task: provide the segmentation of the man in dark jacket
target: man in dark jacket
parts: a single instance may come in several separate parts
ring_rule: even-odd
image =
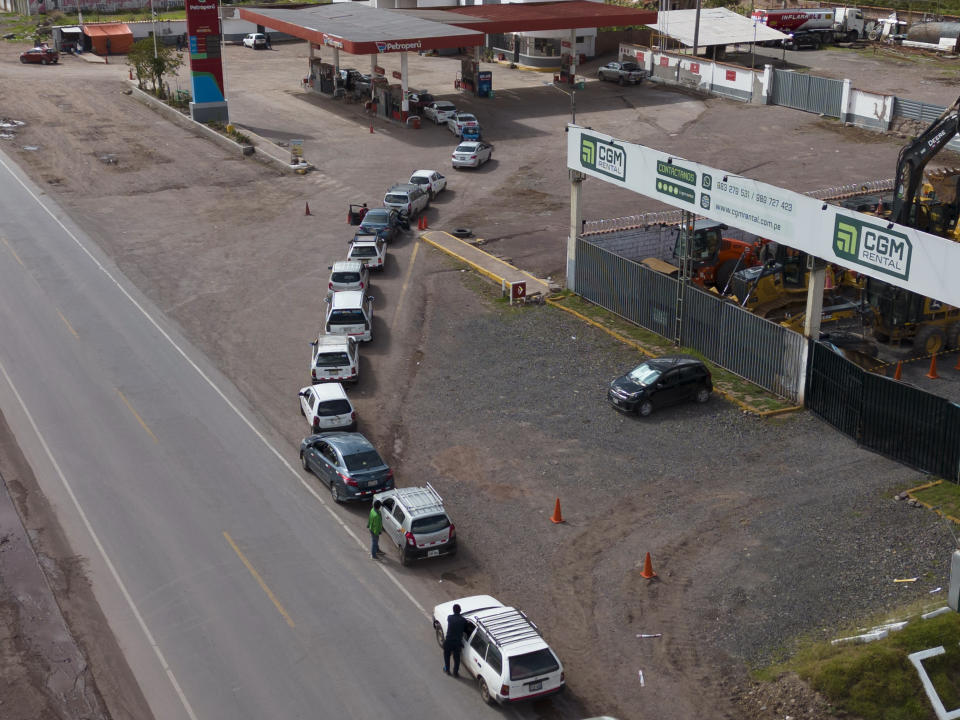
[[[444,663],[443,672],[450,675],[450,657],[453,656],[454,664],[452,675],[459,678],[459,673],[463,635],[466,628],[466,620],[461,614],[461,608],[459,604],[453,604],[453,614],[448,616],[446,633],[444,637],[443,651]]]

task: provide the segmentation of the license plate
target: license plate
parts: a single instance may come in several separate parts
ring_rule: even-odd
[[[540,681],[533,682],[529,684],[529,691],[538,691],[542,689],[542,680]]]
[[[434,557],[438,556],[440,551],[438,550],[428,550],[427,555],[427,557]]]
[[[329,374],[334,375],[339,374],[340,371],[337,369],[331,369],[329,372]]]
[[[370,480],[372,481],[367,481],[365,486],[369,488],[374,487],[377,485],[378,481],[374,480]]]

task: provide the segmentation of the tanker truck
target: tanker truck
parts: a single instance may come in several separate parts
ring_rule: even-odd
[[[866,36],[864,16],[862,10],[857,8],[796,8],[794,9],[756,9],[752,15],[754,22],[762,23],[789,36],[783,43],[786,48],[792,50],[804,47],[818,48],[835,40],[854,41]]]

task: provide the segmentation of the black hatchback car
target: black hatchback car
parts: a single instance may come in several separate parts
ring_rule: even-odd
[[[346,500],[370,499],[375,493],[395,487],[393,471],[382,459],[376,450],[362,434],[353,432],[327,432],[307,436],[301,443],[300,456],[303,467],[314,474],[330,488],[332,498],[337,504]]]
[[[691,400],[702,403],[709,401],[712,390],[712,379],[708,368],[698,359],[688,356],[669,356],[648,360],[624,375],[613,380],[608,388],[607,399],[617,409],[627,412],[635,412],[642,416],[648,416],[654,409]]]

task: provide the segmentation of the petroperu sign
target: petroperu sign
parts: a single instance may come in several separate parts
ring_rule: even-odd
[[[688,160],[681,157],[571,124],[568,128],[567,165],[570,169],[693,213],[792,247],[829,262],[955,306],[960,306],[960,284],[954,280],[960,273],[960,243],[827,203],[822,200]]]
[[[332,47],[339,49],[343,49],[344,45],[342,39],[331,36],[324,34],[323,39],[324,45]]]
[[[193,98],[194,103],[223,102],[225,98],[222,66],[219,9],[218,0],[197,1],[188,0],[186,7],[189,57]]]
[[[377,52],[379,53],[410,51],[418,51],[422,49],[422,43],[419,39],[414,41],[386,42],[376,41]]]

